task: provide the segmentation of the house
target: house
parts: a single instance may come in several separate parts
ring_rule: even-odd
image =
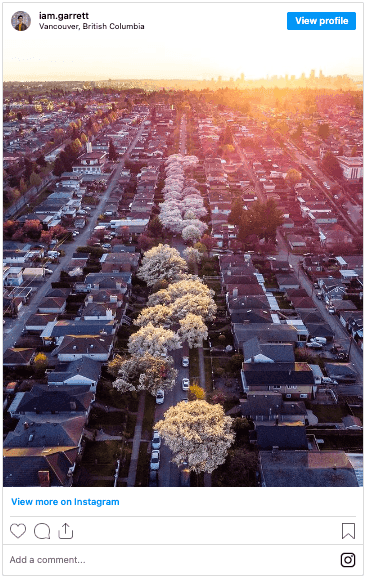
[[[353,383],[357,380],[357,375],[355,371],[351,368],[349,364],[339,363],[325,363],[325,370],[328,377],[337,381],[342,382],[349,383]]]
[[[38,307],[38,313],[63,313],[66,308],[66,298],[60,297],[45,297],[40,303]]]
[[[72,485],[72,474],[74,470],[79,451],[79,447],[53,447],[44,446],[33,448],[4,448],[3,453],[3,483],[4,487],[58,487],[63,486],[67,487]]]
[[[23,281],[23,267],[5,267],[3,271],[3,285],[6,286],[18,286],[22,285]]]
[[[25,392],[22,398],[15,408],[12,403],[8,411],[12,417],[20,418],[22,416],[32,419],[37,416],[36,420],[41,420],[40,416],[44,416],[44,420],[49,421],[56,421],[60,418],[68,417],[72,417],[76,415],[84,415],[87,420],[91,408],[91,404],[95,397],[93,392],[87,392],[77,395],[71,395],[64,391],[52,390],[46,391],[35,386],[30,392]]]
[[[324,337],[328,343],[332,341],[334,337],[334,333],[331,328],[328,324],[324,322],[321,324],[306,323],[306,327],[308,331],[309,338]]]
[[[242,323],[246,324],[249,323],[265,323],[267,324],[272,322],[271,314],[269,310],[257,309],[251,309],[247,310],[239,309],[235,309],[231,314],[231,322],[235,324]]]
[[[25,323],[25,328],[28,332],[41,333],[46,327],[48,323],[55,323],[57,319],[57,314],[39,314],[39,313],[30,316]]]
[[[297,330],[289,325],[285,324],[275,324],[277,323],[265,324],[261,323],[257,324],[247,324],[232,324],[232,329],[235,349],[240,350],[244,342],[256,336],[261,341],[267,343],[289,343],[295,345],[298,340]]]
[[[358,487],[358,482],[353,467],[345,452],[341,451],[330,451],[278,450],[276,451],[263,451],[259,452],[260,471],[262,487]]]
[[[285,291],[289,289],[298,289],[300,288],[300,284],[298,280],[295,276],[296,275],[285,275],[277,274],[276,277],[277,282],[280,290]]]
[[[70,388],[76,386],[87,386],[91,392],[95,392],[97,384],[100,378],[101,372],[101,363],[90,358],[82,357],[83,358],[65,363],[61,363],[56,366],[54,371],[48,374],[48,386],[54,388],[62,386],[67,386]]]
[[[283,423],[305,424],[307,412],[303,401],[283,401],[281,393],[269,391],[258,391],[252,392],[248,391],[246,399],[241,399],[240,402],[241,411],[243,416],[253,421],[257,430],[258,424],[265,424],[267,428],[271,424]]]
[[[104,165],[107,159],[107,153],[103,151],[91,151],[85,153],[78,158],[78,162],[72,167],[73,173],[82,174],[90,174],[94,175],[103,173]]]
[[[41,337],[45,345],[53,342],[59,345],[63,337],[67,335],[80,336],[91,336],[114,335],[116,329],[116,325],[113,319],[109,320],[86,320],[77,319],[73,320],[62,320],[49,323],[41,334]]]
[[[347,181],[352,182],[358,182],[363,176],[363,156],[355,157],[350,157],[338,156],[337,159],[343,172],[343,176]]]
[[[299,248],[304,248],[306,247],[306,243],[303,236],[295,234],[291,234],[287,236],[287,241],[292,249]]]
[[[81,449],[81,443],[86,416],[82,415],[70,417],[67,415],[63,418],[58,415],[59,421],[50,421],[44,422],[38,415],[34,415],[31,422],[27,417],[21,417],[17,425],[13,431],[9,432],[4,441],[3,446],[4,450],[7,448],[34,448],[53,447],[76,448]]]
[[[283,395],[284,399],[312,399],[314,392],[314,377],[310,367],[307,363],[301,362],[290,363],[286,362],[278,362],[271,364],[263,363],[243,363],[241,371],[241,378],[244,392],[251,391],[274,391]]]
[[[362,430],[363,428],[361,420],[359,418],[352,415],[348,415],[344,417],[343,416],[342,421],[345,428],[345,429],[356,430]]]
[[[3,358],[3,365],[10,367],[23,366],[27,366],[31,364],[36,353],[36,350],[33,348],[16,348],[12,347],[7,349],[4,353]]]
[[[60,344],[52,353],[52,355],[57,355],[59,361],[71,361],[85,357],[93,359],[97,361],[107,362],[112,352],[113,342],[113,335],[93,336],[80,336],[66,335],[60,340]]]

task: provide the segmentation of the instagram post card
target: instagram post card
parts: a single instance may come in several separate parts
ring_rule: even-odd
[[[362,576],[363,570],[363,7],[362,3],[86,2],[3,2],[3,10],[3,524],[3,576]]]

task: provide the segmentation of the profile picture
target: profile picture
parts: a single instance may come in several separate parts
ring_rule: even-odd
[[[21,11],[17,11],[19,12],[14,13],[11,19],[11,22],[14,29],[18,31],[24,31],[28,29],[31,23],[31,19],[28,13]]]

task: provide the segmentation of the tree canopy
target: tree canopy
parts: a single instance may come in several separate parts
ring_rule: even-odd
[[[243,242],[247,242],[248,238],[253,235],[257,235],[259,239],[265,239],[266,242],[270,241],[275,242],[277,229],[283,222],[283,215],[272,198],[262,203],[259,201],[255,201],[249,210],[244,211],[240,221],[238,239]]]
[[[225,416],[223,408],[220,404],[211,405],[204,400],[197,400],[188,403],[182,402],[168,409],[164,415],[164,419],[159,421],[155,426],[164,441],[173,453],[172,461],[178,465],[186,463],[189,470],[197,473],[204,472],[210,473],[226,460],[228,449],[234,441],[235,434],[232,429],[232,418]]]

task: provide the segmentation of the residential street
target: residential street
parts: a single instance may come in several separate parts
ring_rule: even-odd
[[[115,167],[114,173],[98,205],[94,210],[92,215],[86,227],[77,238],[70,242],[61,246],[65,253],[65,256],[60,258],[60,262],[56,267],[53,274],[45,278],[45,282],[39,288],[31,299],[30,304],[21,310],[17,319],[12,320],[4,326],[3,352],[10,347],[12,347],[20,336],[22,332],[26,319],[37,312],[39,304],[51,288],[52,282],[58,280],[62,269],[71,259],[73,254],[78,246],[83,246],[89,238],[91,232],[96,225],[98,217],[102,213],[112,191],[116,185],[120,176],[120,172],[124,165],[129,153],[134,147],[143,129],[143,123],[142,123],[135,137],[122,158]]]
[[[316,298],[316,292],[311,282],[302,269],[300,265],[301,256],[290,254],[281,235],[277,234],[278,244],[279,249],[278,254],[279,259],[288,261],[293,267],[294,271],[302,286],[312,298],[314,304],[317,308],[326,322],[330,325],[335,334],[335,341],[339,342],[348,352],[351,337],[341,324],[338,316],[329,314],[325,306],[324,302]],[[354,369],[358,375],[358,379],[355,385],[338,386],[338,391],[346,389],[348,394],[362,395],[362,386],[363,364],[362,352],[353,341],[350,352],[350,360]]]

